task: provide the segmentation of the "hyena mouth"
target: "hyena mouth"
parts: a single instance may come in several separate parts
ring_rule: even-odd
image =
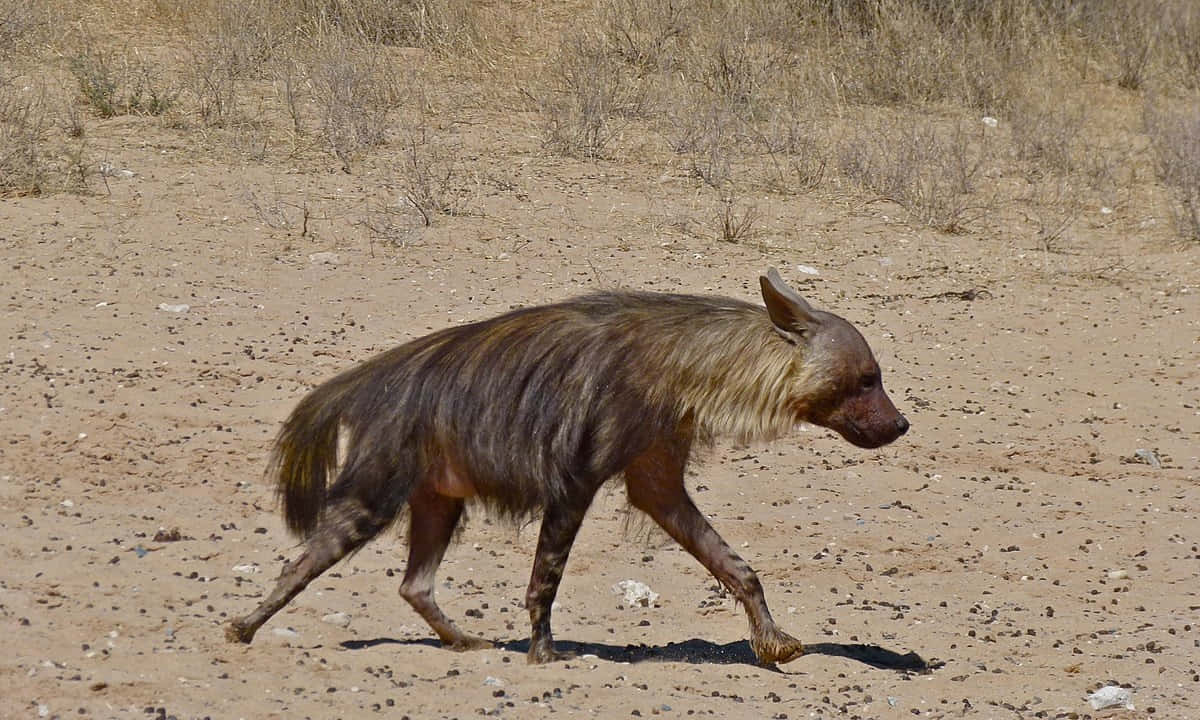
[[[865,449],[875,449],[891,443],[907,432],[909,425],[908,420],[901,415],[893,423],[885,424],[881,427],[864,428],[852,420],[848,421],[845,428],[839,429],[839,433],[848,441],[858,447]]]
[[[848,441],[859,448],[868,449],[873,449],[881,447],[893,441],[898,435],[889,436],[878,432],[868,432],[853,421],[848,421],[847,426],[839,432]]]

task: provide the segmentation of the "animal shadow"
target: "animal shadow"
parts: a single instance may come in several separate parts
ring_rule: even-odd
[[[639,663],[644,662],[678,662],[696,664],[735,665],[759,665],[757,659],[748,642],[744,640],[721,644],[696,638],[681,642],[662,645],[618,645],[557,640],[555,644],[557,649],[577,656],[593,655],[600,659],[611,662]],[[914,652],[901,653],[877,645],[832,643],[822,642],[805,645],[805,657],[820,655],[843,657],[880,669],[924,673],[941,668],[946,663],[936,660],[927,660]],[[339,646],[351,650],[360,650],[388,644],[439,647],[441,643],[431,638],[401,640],[389,638],[342,641]],[[529,639],[496,642],[497,649],[523,654],[528,651]],[[780,671],[776,665],[771,668]]]

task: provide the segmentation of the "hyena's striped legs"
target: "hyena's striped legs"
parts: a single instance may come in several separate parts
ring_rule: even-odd
[[[678,436],[673,442],[656,444],[633,461],[625,472],[628,495],[631,504],[647,513],[674,539],[703,564],[718,581],[732,592],[737,600],[745,607],[751,626],[751,647],[762,664],[789,662],[804,653],[803,644],[777,627],[769,611],[761,584],[755,572],[728,545],[711,526],[689,497],[683,482],[685,465],[690,448],[690,436]]]
[[[588,497],[550,506],[545,509],[526,598],[526,605],[530,615],[532,627],[527,659],[531,665],[571,658],[571,653],[559,652],[554,649],[550,620],[552,606],[573,543],[592,498]]]
[[[376,517],[355,500],[345,500],[327,509],[316,531],[306,542],[306,548],[299,558],[285,566],[273,591],[252,613],[231,623],[226,629],[226,638],[232,642],[249,643],[260,626],[282,608],[314,579],[349,553],[359,548],[386,526],[387,521]]]
[[[433,629],[445,647],[455,650],[467,650],[493,647],[491,641],[462,633],[436,604],[434,597],[434,578],[463,510],[464,500],[439,494],[427,484],[421,484],[409,499],[411,515],[409,530],[409,556],[404,578],[399,593]]]

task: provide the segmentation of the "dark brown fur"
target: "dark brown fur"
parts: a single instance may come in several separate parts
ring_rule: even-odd
[[[400,592],[448,646],[462,650],[491,644],[461,632],[440,610],[433,599],[433,577],[468,500],[478,500],[508,516],[544,516],[526,600],[532,623],[529,662],[555,660],[549,613],[574,537],[597,490],[609,479],[623,474],[631,504],[647,513],[727,586],[748,611],[754,650],[763,663],[788,661],[804,652],[801,643],[774,626],[757,575],[726,545],[691,502],[682,481],[692,444],[724,435],[743,440],[772,440],[804,421],[831,427],[857,446],[878,447],[904,434],[908,425],[883,391],[877,364],[861,335],[840,317],[812,309],[772,271],[761,279],[766,308],[727,298],[623,292],[598,293],[557,304],[519,310],[489,320],[442,330],[384,353],[326,382],[302,400],[281,429],[272,462],[288,528],[307,540],[303,555],[285,568],[274,591],[254,612],[230,625],[228,639],[248,643],[260,626],[325,569],[363,545],[410,508],[409,560]],[[338,437],[347,449],[339,467]]]

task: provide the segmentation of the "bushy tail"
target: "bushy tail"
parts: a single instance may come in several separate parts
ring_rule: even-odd
[[[275,479],[277,494],[282,500],[284,520],[290,531],[300,537],[308,537],[316,529],[326,502],[327,479],[337,468],[339,427],[354,385],[350,377],[342,376],[320,386],[304,397],[285,422],[276,439],[268,472]]]

